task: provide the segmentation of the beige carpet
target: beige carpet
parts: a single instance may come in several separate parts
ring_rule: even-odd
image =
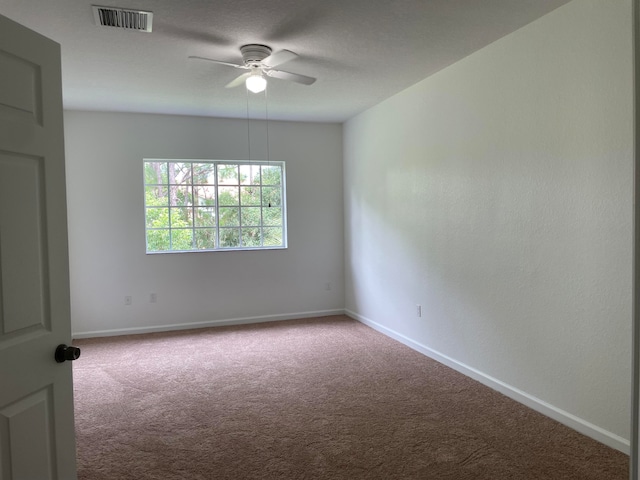
[[[272,323],[75,341],[82,349],[82,356],[74,365],[74,372],[79,474],[80,480],[177,479],[437,479],[466,480],[538,479],[613,480],[628,478],[628,457],[577,433],[345,316]]]

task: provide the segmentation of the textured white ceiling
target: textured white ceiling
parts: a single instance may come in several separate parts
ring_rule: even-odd
[[[341,122],[368,108],[564,4],[569,0],[175,0],[97,0],[97,5],[148,10],[154,13],[153,33],[144,33],[99,27],[94,24],[90,0],[0,0],[0,13],[59,42],[62,48],[64,107],[69,109],[144,112],[226,117],[246,117],[248,101],[244,87],[226,90],[223,86],[240,73],[238,69],[186,59],[190,55],[203,56],[240,64],[239,46],[249,43],[259,43],[296,52],[300,57],[284,65],[281,69],[319,78],[314,85],[305,86],[269,78],[268,114],[271,119]],[[250,107],[252,117],[264,115]],[[249,98],[249,105],[254,105],[257,99]]]

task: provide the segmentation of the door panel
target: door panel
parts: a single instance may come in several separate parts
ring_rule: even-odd
[[[53,407],[51,400],[51,391],[49,387],[28,396],[6,407],[0,411],[0,436],[3,440],[3,456],[1,464],[10,467],[2,474],[9,478],[16,478],[49,480],[55,478],[55,470],[52,464],[55,455],[52,449],[52,443],[51,432],[48,428],[51,422],[51,411]]]
[[[4,340],[35,329],[50,329],[49,320],[47,315],[48,289],[45,281],[48,277],[46,270],[46,241],[44,237],[44,197],[42,175],[42,158],[10,155],[0,153],[0,217],[2,221],[2,229],[0,233],[0,311],[0,349]],[[25,249],[32,253],[28,257],[20,253]]]
[[[0,110],[8,111],[9,115],[31,121],[41,125],[40,88],[41,79],[39,66],[5,51],[0,50],[0,70],[3,74],[0,78]]]

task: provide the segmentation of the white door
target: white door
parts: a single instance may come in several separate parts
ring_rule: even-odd
[[[75,443],[71,362],[56,363],[54,353],[58,344],[70,344],[70,324],[69,287],[60,55],[58,44],[0,15],[0,480],[70,480],[76,478]]]

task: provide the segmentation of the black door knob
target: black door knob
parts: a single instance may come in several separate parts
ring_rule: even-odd
[[[61,344],[56,348],[55,355],[55,359],[57,363],[62,363],[68,360],[71,361],[75,360],[79,357],[81,352],[79,348],[65,345],[66,344]]]

